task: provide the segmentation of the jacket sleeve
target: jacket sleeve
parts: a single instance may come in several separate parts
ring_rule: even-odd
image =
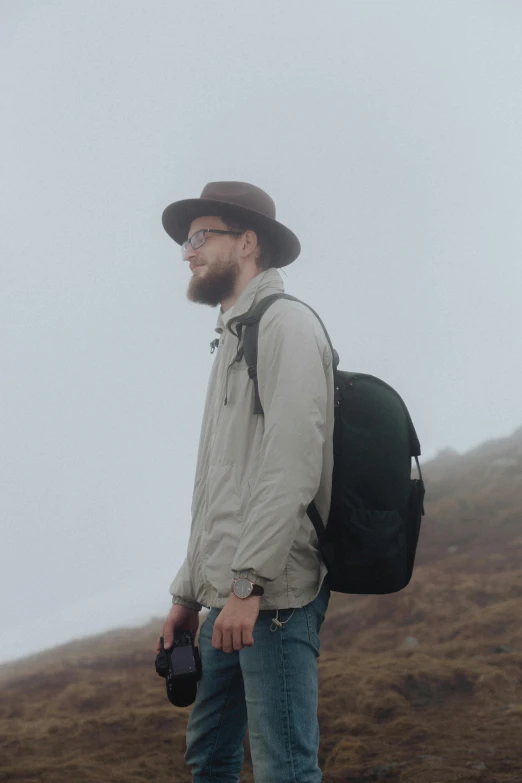
[[[260,397],[264,412],[264,431],[258,472],[251,494],[247,515],[243,523],[240,541],[232,565],[234,577],[244,576],[261,585],[278,577],[283,571],[290,551],[309,504],[317,494],[321,479],[327,415],[327,384],[325,364],[331,363],[331,352],[308,314],[301,305],[285,303],[286,307],[276,309],[276,304],[263,317],[259,333],[257,373]]]
[[[195,600],[193,588],[187,559],[186,558],[171,585],[170,590],[173,604],[179,604],[189,609],[196,611],[201,611],[202,605]]]

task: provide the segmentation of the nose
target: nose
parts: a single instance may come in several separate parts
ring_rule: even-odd
[[[183,256],[183,260],[186,261],[192,261],[190,260],[196,257],[196,253],[192,247],[193,246],[189,243],[186,248],[184,252],[182,250]]]

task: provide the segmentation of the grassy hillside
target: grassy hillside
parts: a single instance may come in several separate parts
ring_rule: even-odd
[[[463,456],[447,452],[424,467],[428,497],[416,571],[410,586],[399,594],[381,597],[333,596],[322,636],[320,720],[322,733],[321,756],[325,782],[364,783],[378,779],[406,783],[468,783],[520,783],[522,776],[522,429],[509,438],[491,442]],[[41,783],[190,783],[190,774],[182,762],[188,709],[175,709],[166,700],[163,683],[154,672],[154,641],[161,624],[160,618],[141,629],[124,630],[63,646],[34,659],[0,667],[0,782]],[[246,763],[241,782],[252,783],[251,767]]]

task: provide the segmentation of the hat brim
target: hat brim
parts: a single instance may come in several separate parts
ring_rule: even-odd
[[[288,265],[299,256],[301,248],[300,243],[296,235],[284,225],[260,212],[228,202],[201,198],[183,200],[172,203],[165,209],[162,215],[162,224],[168,235],[179,245],[186,241],[192,221],[198,217],[209,216],[227,216],[247,221],[252,230],[258,229],[267,239],[275,250],[274,266],[281,267]]]

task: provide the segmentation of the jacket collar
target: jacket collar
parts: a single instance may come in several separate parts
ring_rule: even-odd
[[[284,286],[283,281],[279,272],[276,268],[271,268],[261,273],[251,280],[242,292],[233,306],[225,313],[220,309],[215,331],[220,334],[226,329],[229,324],[233,320],[241,317],[247,313],[251,307],[261,299],[272,294],[284,292]]]

